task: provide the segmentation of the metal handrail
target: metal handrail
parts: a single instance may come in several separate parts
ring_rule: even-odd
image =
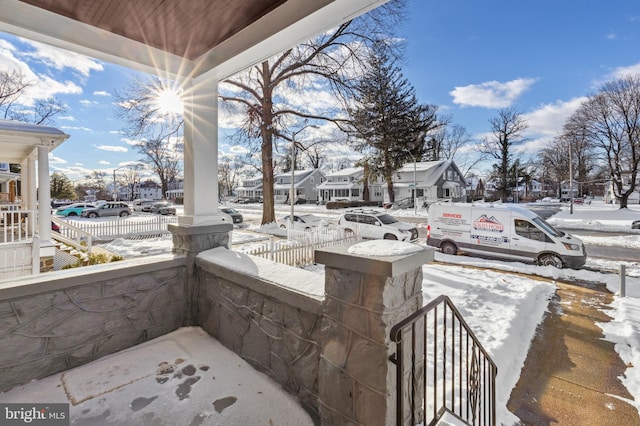
[[[423,423],[424,424],[435,424],[445,412],[449,412],[468,424],[475,425],[496,425],[495,388],[496,366],[460,313],[447,296],[442,295],[394,326],[390,333],[391,342],[396,343],[396,353],[389,358],[396,365],[397,381],[396,393],[397,397],[396,417],[398,425]]]

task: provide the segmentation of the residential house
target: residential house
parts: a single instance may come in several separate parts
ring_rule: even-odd
[[[466,179],[466,190],[467,200],[470,201],[479,200],[484,198],[484,181],[481,177],[473,176]]]
[[[318,203],[318,194],[317,187],[324,182],[324,174],[318,169],[307,169],[303,170],[295,170],[293,174],[294,178],[295,203]],[[274,176],[274,201],[276,204],[281,203],[289,203],[289,199],[291,190],[291,184],[292,172],[288,172],[278,174]]]
[[[575,181],[564,180],[560,184],[560,188],[561,192],[560,199],[563,200],[568,200],[571,198],[580,198],[579,189],[579,183]]]
[[[240,187],[236,188],[235,192],[238,197],[244,199],[248,199],[263,198],[263,181],[262,176],[256,176],[256,177],[244,179],[241,183]]]
[[[529,182],[529,193],[528,195],[533,198],[542,198],[547,195],[546,194],[543,183],[537,180],[533,179]]]
[[[55,128],[7,120],[0,120],[0,160],[2,164],[0,171],[0,280],[17,276],[36,274],[42,271],[52,270],[55,247],[52,241],[51,226],[51,204],[49,166],[49,154],[70,136]],[[20,164],[20,174],[9,172],[9,164]],[[17,180],[21,181],[19,193]]]
[[[318,191],[318,201],[323,204],[329,201],[358,201],[363,200],[364,183],[363,182],[364,169],[361,167],[353,167],[351,168],[344,168],[338,171],[326,174],[324,182],[317,187]],[[368,182],[369,197],[369,201],[383,201],[383,193],[381,180],[375,177],[372,181]]]
[[[417,192],[416,196],[419,205],[429,204],[441,200],[466,201],[466,182],[462,173],[452,160],[448,160],[438,161],[407,163],[395,173],[393,186],[396,203],[403,199],[412,200],[414,196],[414,187]],[[385,202],[389,200],[386,184],[383,189]]]
[[[147,180],[149,181],[142,182],[138,185],[137,190],[138,198],[142,199],[159,200],[163,199],[162,186],[158,183],[151,180]]]
[[[168,200],[175,200],[179,198],[182,199],[184,196],[184,179],[180,178],[176,179],[171,179],[168,184],[168,188],[165,194],[165,198]]]

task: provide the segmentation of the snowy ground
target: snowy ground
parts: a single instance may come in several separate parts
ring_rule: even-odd
[[[518,420],[505,408],[510,392],[516,383],[536,328],[547,308],[548,301],[555,290],[554,280],[605,283],[614,294],[619,292],[620,280],[619,275],[582,270],[561,270],[551,267],[541,267],[514,262],[493,261],[463,256],[448,256],[436,252],[436,260],[444,263],[425,265],[423,269],[423,291],[426,302],[441,294],[448,294],[498,365],[497,401],[499,423],[511,424]],[[613,321],[601,325],[607,340],[614,342],[617,352],[629,367],[621,380],[636,400],[628,402],[640,409],[640,252],[637,262],[627,262],[627,298],[616,297],[611,311],[607,311]],[[582,238],[590,244],[623,246],[640,249],[640,232],[630,230],[631,221],[640,218],[640,205],[621,211],[615,206],[594,203],[590,205],[575,205],[572,215],[567,207],[548,220],[553,225],[564,228],[625,232],[630,235],[614,237],[594,237]],[[104,247],[127,258],[171,252],[171,238],[142,241],[117,240]],[[284,235],[274,224],[260,227],[252,226],[233,230],[232,239],[235,249],[260,239],[267,239],[274,235]],[[296,206],[296,211],[315,214],[334,222],[338,215],[319,206]],[[589,259],[587,265],[597,269],[618,270],[618,262]],[[427,212],[421,209],[416,212],[412,210],[401,210],[390,212],[398,218],[409,217],[427,218]],[[260,214],[260,205],[237,207],[246,216]],[[548,279],[542,280],[516,274],[525,273]],[[322,274],[322,266],[308,268]],[[465,266],[483,266],[485,270],[471,269]],[[278,214],[285,214],[289,211],[281,206]]]

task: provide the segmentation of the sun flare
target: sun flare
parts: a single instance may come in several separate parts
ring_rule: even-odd
[[[159,109],[160,113],[170,115],[181,115],[183,112],[183,102],[179,94],[176,90],[169,88],[163,89],[158,92],[156,101]]]

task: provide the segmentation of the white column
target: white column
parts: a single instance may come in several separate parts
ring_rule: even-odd
[[[30,155],[24,163],[24,173],[21,174],[25,178],[22,189],[25,195],[24,199],[25,203],[27,209],[32,210],[36,210],[37,206],[37,200],[36,193],[37,189],[36,168],[36,158]]]
[[[183,97],[184,107],[184,215],[179,217],[179,225],[206,225],[222,223],[222,219],[218,206],[218,102],[217,93],[218,85],[216,79],[211,78],[200,81],[191,79],[190,86],[185,87],[185,93]]]
[[[44,145],[37,146],[38,156],[38,201],[39,235],[42,246],[52,246],[51,237],[51,207],[50,184],[48,156],[49,150],[48,146]],[[42,250],[40,255],[43,255]]]

